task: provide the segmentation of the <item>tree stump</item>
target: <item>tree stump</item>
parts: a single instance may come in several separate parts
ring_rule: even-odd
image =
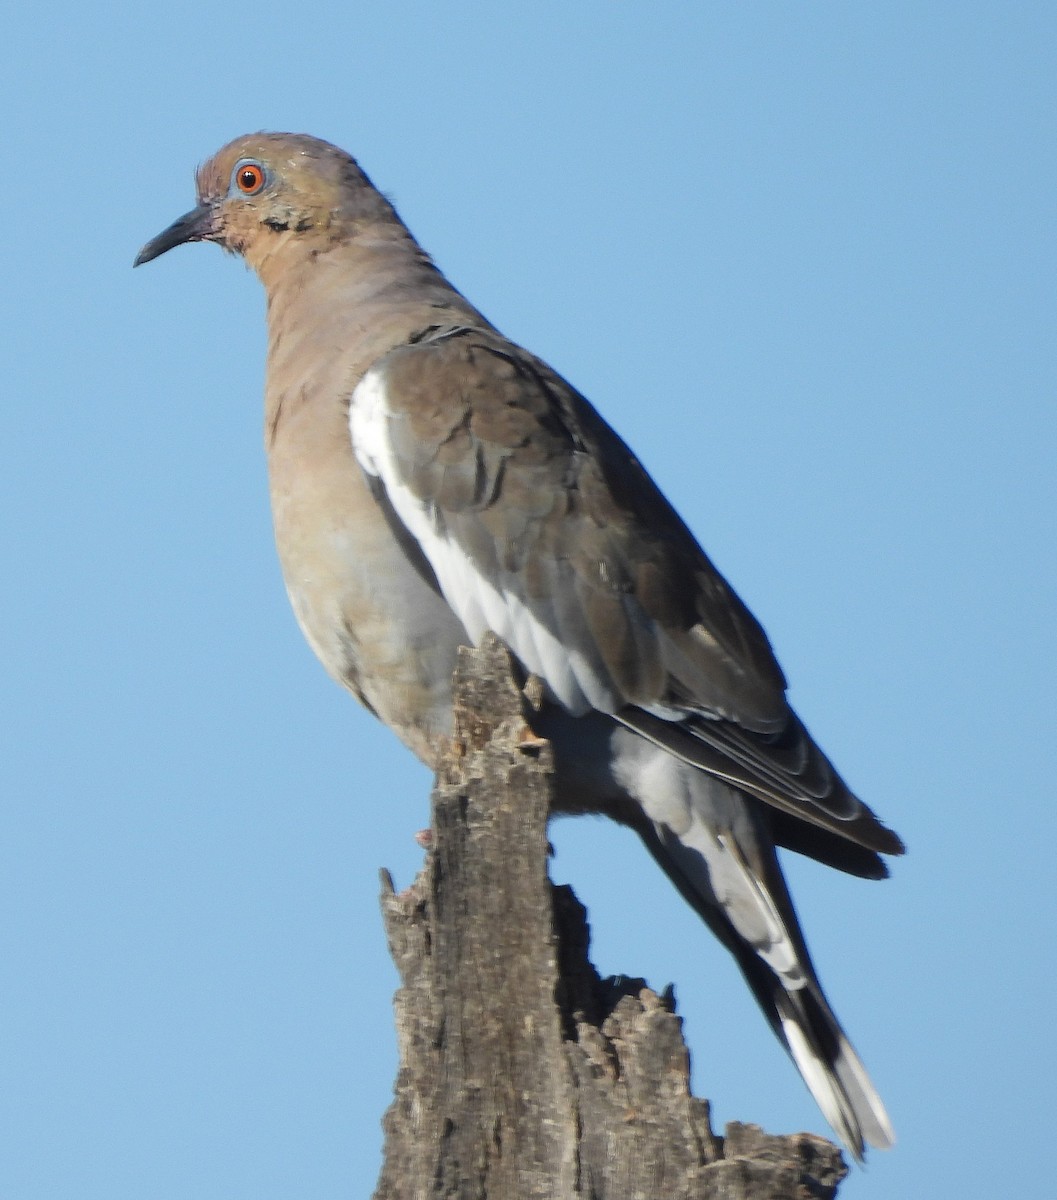
[[[689,1057],[671,995],[657,995],[641,979],[600,978],[587,957],[589,937],[585,911],[569,888],[552,886],[547,875],[547,821],[552,791],[551,748],[530,731],[531,706],[514,679],[511,660],[501,644],[489,638],[479,651],[463,651],[455,682],[455,738],[433,790],[433,831],[425,865],[412,887],[398,895],[384,871],[382,905],[389,946],[403,982],[394,999],[400,1063],[393,1102],[384,1119],[385,1158],[374,1200],[704,1200],[829,1200],[847,1171],[837,1147],[813,1134],[770,1136],[754,1125],[730,1124],[721,1138],[711,1130],[708,1102],[689,1093]]]

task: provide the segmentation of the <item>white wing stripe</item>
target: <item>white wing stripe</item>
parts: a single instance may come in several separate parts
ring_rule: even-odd
[[[565,645],[539,620],[520,596],[497,588],[477,568],[459,545],[439,530],[434,515],[401,481],[398,464],[389,437],[390,410],[387,399],[383,370],[371,369],[352,392],[350,408],[350,434],[355,455],[363,470],[381,481],[396,513],[418,543],[435,572],[443,594],[475,643],[490,629],[505,641],[526,667],[544,680],[555,697],[576,716],[595,708],[607,708],[613,703],[583,655]]]

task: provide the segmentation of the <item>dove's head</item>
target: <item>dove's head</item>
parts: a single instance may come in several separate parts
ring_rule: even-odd
[[[134,265],[146,263],[178,245],[195,241],[212,241],[233,252],[242,254],[251,266],[258,267],[279,248],[294,241],[311,252],[352,236],[367,223],[393,218],[390,205],[373,187],[352,157],[332,144],[302,134],[258,133],[236,138],[201,166],[196,174],[198,205],[141,248]]]

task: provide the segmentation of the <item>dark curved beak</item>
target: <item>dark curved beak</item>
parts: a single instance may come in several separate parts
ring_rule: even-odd
[[[215,215],[212,205],[202,204],[179,218],[161,233],[145,244],[134,260],[133,266],[137,267],[158,257],[178,245],[210,238],[216,232]]]

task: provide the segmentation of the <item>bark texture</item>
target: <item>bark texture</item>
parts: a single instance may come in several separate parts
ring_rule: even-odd
[[[393,1102],[385,1118],[385,1159],[374,1200],[692,1200],[829,1200],[847,1171],[837,1147],[814,1135],[770,1136],[754,1125],[730,1124],[721,1138],[711,1130],[708,1102],[690,1095],[688,1054],[670,995],[657,995],[641,979],[600,979],[588,959],[587,914],[568,887],[554,887],[548,879],[546,825],[552,787],[550,749],[528,726],[532,707],[513,679],[510,660],[502,646],[491,640],[478,651],[465,651],[456,677],[456,733],[451,754],[438,773],[433,799],[432,848],[414,886],[398,895],[384,872],[382,906],[390,948],[403,981],[394,1001],[401,1062]]]

